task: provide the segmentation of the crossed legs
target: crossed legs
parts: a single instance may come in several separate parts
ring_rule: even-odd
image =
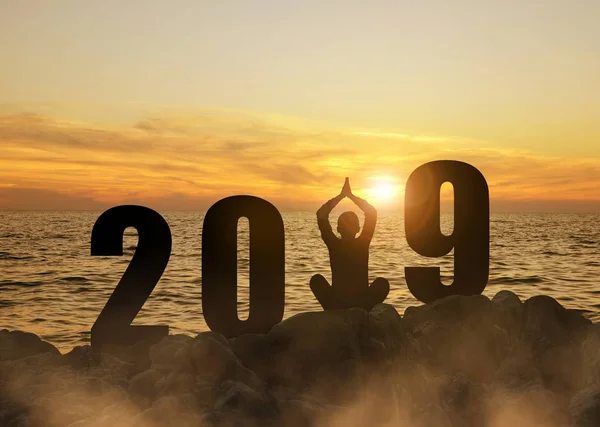
[[[362,296],[359,301],[353,301],[351,304],[341,299],[344,297],[335,293],[332,287],[324,277],[320,274],[315,274],[310,281],[310,288],[324,310],[328,310],[355,307],[361,307],[369,311],[377,304],[383,302],[389,293],[389,283],[385,278],[377,277],[366,290],[366,295]]]

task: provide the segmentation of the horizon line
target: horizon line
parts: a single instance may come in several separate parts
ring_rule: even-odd
[[[596,211],[530,211],[490,210],[490,214],[561,214],[584,215],[600,215],[600,210]],[[104,209],[42,209],[18,209],[10,208],[8,209],[0,208],[0,213],[9,212],[91,212],[104,212],[112,207]],[[186,212],[205,213],[209,209],[157,209],[145,206],[158,212]],[[278,208],[278,212],[293,213],[300,212],[313,213],[317,210],[301,209]],[[378,212],[382,214],[404,214],[404,210],[378,209]],[[453,214],[453,210],[442,209],[440,212],[444,214]],[[125,203],[124,205],[129,205]]]

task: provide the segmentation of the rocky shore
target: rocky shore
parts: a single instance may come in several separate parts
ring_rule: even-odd
[[[0,426],[141,427],[158,426],[396,426],[419,427],[475,426],[504,427],[600,427],[600,328],[577,312],[566,309],[550,296],[535,296],[523,302],[513,292],[501,291],[491,299],[481,295],[468,297],[452,296],[428,305],[409,307],[401,316],[391,305],[379,304],[369,312],[359,309],[303,313],[284,320],[267,334],[248,334],[229,340],[217,333],[207,331],[196,336],[172,335],[151,346],[141,342],[131,347],[111,347],[99,352],[82,345],[65,354],[32,333],[0,330]]]

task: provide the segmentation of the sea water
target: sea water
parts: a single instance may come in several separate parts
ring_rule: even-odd
[[[91,229],[101,212],[20,212],[0,211],[0,328],[19,329],[35,333],[64,351],[89,342],[90,329],[128,265],[137,245],[136,229],[127,228],[124,238],[124,255],[120,257],[90,256]],[[600,214],[515,214],[491,214],[490,233],[490,270],[489,281],[484,293],[490,296],[502,289],[509,289],[524,299],[539,294],[551,295],[567,308],[577,309],[594,321],[600,321]],[[133,324],[169,324],[172,333],[194,334],[208,329],[202,315],[201,284],[201,242],[204,212],[160,212],[170,226],[173,242],[169,263],[159,282],[136,318]],[[311,276],[318,273],[331,278],[327,249],[321,240],[314,212],[282,212],[285,229],[286,251],[286,273],[285,318],[304,311],[322,310],[308,287]],[[371,280],[379,276],[389,280],[391,288],[387,301],[401,313],[409,306],[421,304],[407,291],[404,266],[440,266],[443,283],[450,284],[453,278],[453,252],[442,258],[426,258],[414,252],[406,242],[403,215],[380,213],[370,252],[369,273]],[[247,220],[239,223],[238,274],[238,312],[241,319],[246,318],[248,311],[248,237]],[[442,232],[452,233],[452,214],[442,214]],[[336,218],[330,218],[334,229]]]

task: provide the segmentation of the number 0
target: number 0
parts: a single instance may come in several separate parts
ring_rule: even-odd
[[[231,337],[246,333],[266,333],[276,324],[282,320],[284,311],[285,285],[284,229],[282,217],[276,207],[262,198],[242,195],[228,197],[217,202],[207,212],[203,223],[202,244],[202,303],[205,320],[210,329]],[[240,217],[248,217],[250,233],[250,272],[250,309],[248,319],[244,321],[239,320],[237,310],[237,224]]]
[[[467,295],[480,294],[486,286],[489,273],[489,192],[485,178],[476,168],[466,163],[456,161],[444,160],[427,163],[417,168],[410,176],[406,184],[405,203],[405,229],[407,242],[414,251],[426,257],[442,257],[454,249],[454,281],[449,287],[441,284],[439,267],[405,267],[405,275],[409,290],[419,300],[427,303],[452,294]],[[440,188],[444,182],[450,182],[454,188],[454,230],[450,236],[442,235],[440,227]]]

